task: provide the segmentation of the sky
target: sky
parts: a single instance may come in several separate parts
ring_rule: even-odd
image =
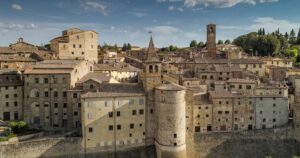
[[[300,27],[300,0],[0,0],[0,46],[7,46],[11,43],[16,42],[19,37],[23,37],[25,42],[31,43],[36,45],[47,44],[52,39],[61,35],[61,32],[69,28],[75,27],[85,30],[96,30],[99,34],[99,44],[116,44],[120,46],[128,42],[134,45],[144,47],[148,45],[150,36],[149,32],[153,32],[152,33],[156,46],[161,47],[172,45],[176,45],[182,47],[188,46],[191,40],[206,41],[206,25],[214,22],[217,26],[217,39],[225,40],[229,39],[231,40],[240,35],[253,31],[256,31],[263,26],[267,32],[271,32],[279,28],[281,32],[289,31],[293,28],[297,32]]]

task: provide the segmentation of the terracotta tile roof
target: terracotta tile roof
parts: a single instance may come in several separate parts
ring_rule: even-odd
[[[155,88],[159,90],[172,91],[181,91],[187,89],[185,87],[172,83],[168,83],[170,84],[163,84],[159,86],[158,86]]]
[[[126,63],[117,63],[113,64],[95,64],[94,67],[94,71],[112,71],[129,72],[137,72],[141,71],[141,70]]]
[[[247,79],[236,78],[232,78],[230,79],[226,82],[231,83],[253,83],[253,84],[257,82],[255,80]]]
[[[235,95],[230,92],[226,91],[212,91],[210,92],[209,92],[212,98],[233,98],[234,96]]]
[[[253,59],[245,58],[243,59],[235,59],[231,60],[231,63],[236,64],[264,64],[266,63],[257,59]]]
[[[82,95],[82,98],[89,98],[114,97],[118,97],[137,96],[143,96],[145,95],[143,87],[141,84],[102,84],[101,83],[99,92],[89,92],[85,94]]]
[[[100,73],[92,72],[90,73],[89,73],[80,79],[77,83],[81,83],[85,82],[89,80],[94,80],[94,81],[99,83],[106,82],[107,82],[112,78],[108,75],[110,74],[104,73]]]

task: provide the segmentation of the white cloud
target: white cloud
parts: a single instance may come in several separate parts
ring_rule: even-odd
[[[253,24],[249,26],[249,30],[250,29],[254,31],[255,31],[260,28],[264,28],[268,31],[271,32],[276,30],[279,28],[281,32],[288,32],[292,29],[298,29],[300,26],[300,22],[293,22],[288,20],[280,19],[276,19],[272,17],[259,17],[253,20]]]
[[[107,6],[103,4],[99,1],[91,0],[84,0],[82,1],[81,2],[81,7],[86,10],[90,10],[97,11],[104,15],[108,15],[107,8]]]
[[[0,23],[0,28],[4,30],[26,30],[35,29],[38,27],[34,24],[28,24],[12,23]]]
[[[183,12],[183,8],[181,7],[170,6],[167,8],[171,11],[178,11]]]
[[[184,5],[185,6],[189,8],[190,7],[202,6],[206,7],[213,6],[211,7],[222,8],[226,8],[235,6],[235,5],[243,3],[248,4],[254,5],[257,3],[266,3],[273,2],[277,2],[280,0],[157,0],[160,2],[175,2],[182,1]]]
[[[21,5],[17,4],[13,4],[12,3],[11,8],[15,10],[20,11],[23,9]]]

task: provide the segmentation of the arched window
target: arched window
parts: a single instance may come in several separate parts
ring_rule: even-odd
[[[152,73],[153,71],[153,66],[151,64],[149,67],[149,72]]]
[[[159,70],[158,71],[158,67],[159,66],[155,65],[155,72],[158,72]]]

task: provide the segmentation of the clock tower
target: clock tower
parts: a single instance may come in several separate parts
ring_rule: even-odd
[[[207,44],[206,42],[207,52],[208,50],[207,55],[209,57],[215,57],[217,52],[216,43],[216,25],[214,24],[210,24],[208,25],[207,26]]]

